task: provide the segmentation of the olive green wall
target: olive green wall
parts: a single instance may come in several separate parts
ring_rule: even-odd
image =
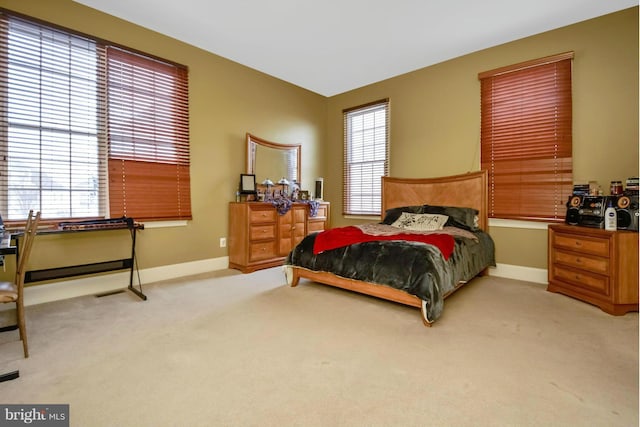
[[[573,140],[574,182],[598,181],[608,195],[608,182],[638,175],[638,7],[630,9],[477,52],[329,98],[327,152],[329,165],[342,165],[342,110],[383,98],[390,98],[390,172],[392,176],[411,177],[430,177],[463,173],[479,169],[480,87],[477,76],[480,72],[532,59],[569,51],[575,51],[573,74]],[[494,227],[490,230],[496,242],[497,263],[546,269],[546,230]],[[341,168],[328,168],[325,177],[325,198],[332,201],[332,225],[348,225],[362,220],[341,217]]]
[[[249,132],[265,139],[290,144],[302,144],[302,183],[310,183],[321,174],[321,165],[316,159],[321,158],[321,144],[326,138],[326,98],[319,95],[173,39],[68,0],[1,0],[0,6],[5,8],[136,49],[188,66],[190,84],[191,192],[193,219],[186,226],[146,229],[139,234],[137,252],[140,269],[225,257],[228,249],[219,247],[219,237],[227,237],[228,213],[228,202],[234,200],[240,173],[245,172],[245,133]],[[34,268],[40,268],[40,263],[51,265],[73,262],[83,262],[81,253],[70,257],[71,240],[78,241],[79,237],[41,238],[34,247]],[[91,233],[81,240],[94,240],[95,244],[86,246],[87,257],[100,258],[100,254],[111,250],[111,240]]]
[[[320,175],[325,178],[325,199],[332,202],[332,226],[345,225],[360,221],[341,216],[342,109],[389,97],[391,107],[391,175],[408,177],[426,177],[461,173],[479,168],[479,131],[480,125],[478,72],[566,51],[574,51],[574,176],[576,181],[598,180],[606,190],[609,181],[638,175],[638,7],[471,54],[329,98],[318,95],[165,36],[67,0],[0,0],[0,6],[187,65],[190,71],[190,112],[192,196],[193,218],[186,226],[146,229],[138,235],[138,262],[142,269],[221,258],[227,255],[226,249],[218,247],[219,237],[227,237],[227,203],[233,199],[238,180],[245,167],[245,133],[249,132],[271,141],[302,144],[302,187],[312,189],[313,180]],[[52,236],[41,239],[34,249],[35,268],[56,265],[70,261],[90,262],[122,249],[117,238],[90,233],[82,237]],[[546,269],[546,231],[493,226],[491,232],[496,241],[498,263]]]

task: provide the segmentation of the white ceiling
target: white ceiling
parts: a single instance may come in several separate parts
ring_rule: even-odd
[[[315,0],[99,0],[74,0],[80,3],[172,37],[325,96],[330,96],[486,48],[638,5],[638,0]]]

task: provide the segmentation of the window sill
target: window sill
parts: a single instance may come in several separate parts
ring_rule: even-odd
[[[489,218],[489,226],[492,227],[509,228],[532,229],[547,230],[549,225],[553,223],[532,221],[518,220],[503,219],[495,218]]]
[[[180,227],[187,226],[187,220],[173,220],[171,221],[158,221],[144,222],[145,229],[158,228]]]
[[[380,216],[374,215],[343,215],[343,218],[348,219],[362,220],[375,221],[381,221],[381,220]]]

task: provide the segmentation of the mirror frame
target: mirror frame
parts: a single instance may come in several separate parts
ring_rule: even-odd
[[[246,133],[246,174],[255,174],[255,145],[259,145],[280,150],[290,150],[292,149],[296,151],[297,171],[296,182],[301,183],[301,144],[281,144],[265,140],[249,133]]]

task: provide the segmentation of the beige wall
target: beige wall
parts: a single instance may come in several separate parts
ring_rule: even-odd
[[[193,219],[187,226],[144,230],[139,235],[137,252],[140,269],[227,256],[227,248],[219,248],[219,238],[227,236],[228,202],[234,200],[240,173],[245,172],[245,133],[249,132],[271,141],[302,144],[302,184],[310,183],[321,174],[321,164],[315,160],[321,157],[321,144],[325,140],[326,116],[326,98],[194,47],[67,0],[1,0],[0,6],[82,32],[159,56],[188,66],[190,82],[190,122],[192,197]],[[83,262],[83,251],[91,262],[105,252],[112,251],[113,240],[91,233],[85,237],[43,238],[34,248],[33,259],[46,266],[67,262]],[[78,250],[71,254],[72,241],[89,241],[84,250]]]
[[[567,51],[575,51],[573,74],[573,136],[574,180],[580,182],[598,180],[607,193],[610,180],[621,180],[638,175],[638,7],[623,11],[474,53],[329,98],[327,151],[329,164],[339,165],[342,161],[342,110],[351,107],[386,97],[390,99],[391,175],[407,177],[428,177],[456,174],[479,169],[480,106],[478,72]],[[546,230],[493,227],[491,232],[496,242],[498,263],[546,269]],[[360,221],[341,217],[341,168],[329,168],[325,176],[326,198],[332,202],[333,225],[345,225]]]
[[[391,173],[396,176],[421,177],[461,173],[479,168],[479,93],[478,72],[530,59],[571,50],[575,52],[574,81],[574,172],[577,181],[598,180],[605,188],[609,180],[638,176],[638,7],[628,10],[475,53],[329,98],[323,97],[183,43],[67,0],[0,0],[0,6],[187,65],[190,71],[190,118],[193,221],[182,227],[147,229],[140,233],[138,248],[139,265],[142,269],[226,256],[226,250],[218,247],[218,238],[227,236],[227,203],[233,199],[240,173],[244,172],[245,158],[244,135],[248,132],[271,141],[302,144],[302,187],[312,189],[312,181],[319,176],[325,177],[325,199],[332,202],[332,226],[357,222],[341,216],[342,109],[388,97],[391,104]],[[544,231],[494,227],[491,231],[496,241],[498,262],[546,269],[546,235]],[[34,256],[47,266],[86,256],[90,262],[118,249],[117,238],[81,237],[53,237],[45,239],[35,247]]]

